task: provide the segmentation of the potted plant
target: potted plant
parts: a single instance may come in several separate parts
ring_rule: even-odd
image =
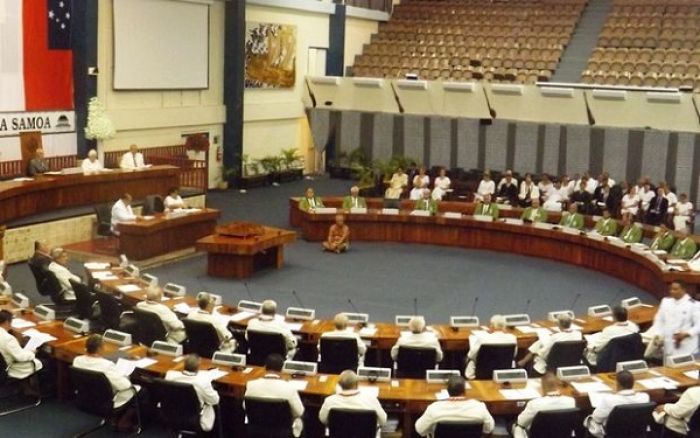
[[[280,173],[282,162],[282,158],[279,156],[267,156],[258,160],[260,166],[267,175],[269,183],[279,183],[280,177]]]
[[[346,171],[348,162],[348,156],[347,152],[343,151],[339,151],[336,155],[335,159],[328,163],[327,169],[331,178],[345,179],[349,178],[349,170],[348,172],[348,176],[345,176]]]
[[[303,178],[303,167],[299,165],[301,158],[297,153],[297,148],[289,148],[287,149],[282,149],[280,157],[283,169],[280,175],[281,182],[291,181]]]
[[[349,178],[354,179],[360,179],[360,176],[364,168],[368,167],[367,159],[363,150],[358,147],[350,152],[348,156]]]
[[[241,166],[243,170],[243,175],[240,179],[239,184],[240,188],[247,189],[266,186],[269,183],[267,174],[260,174],[260,160],[251,160],[248,154],[243,154],[241,157]]]

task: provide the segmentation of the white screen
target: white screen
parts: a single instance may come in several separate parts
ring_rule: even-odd
[[[114,89],[199,89],[208,88],[208,72],[209,8],[207,4],[194,3],[182,0],[114,0]]]

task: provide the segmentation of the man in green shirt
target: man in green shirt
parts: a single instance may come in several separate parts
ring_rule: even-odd
[[[320,197],[316,197],[312,187],[307,188],[305,193],[305,197],[299,201],[298,208],[303,211],[312,211],[318,208],[323,208],[324,206],[322,201]]]
[[[437,214],[437,202],[431,197],[431,193],[429,189],[424,189],[423,191],[422,198],[416,201],[414,206],[414,210],[428,211],[432,215]]]
[[[498,219],[499,215],[499,209],[496,203],[492,203],[490,194],[485,194],[483,197],[483,201],[477,203],[474,212],[474,216],[491,216],[494,220]]]
[[[521,220],[525,222],[530,222],[534,223],[539,222],[547,222],[548,216],[548,212],[544,208],[540,207],[540,203],[538,198],[532,198],[531,206],[526,208],[523,212],[521,216]]]
[[[582,230],[584,226],[584,218],[582,214],[578,213],[578,207],[575,202],[571,202],[567,212],[563,213],[559,225],[565,227]]]
[[[617,224],[616,220],[611,217],[610,212],[607,208],[603,210],[603,216],[595,225],[594,230],[599,234],[603,236],[615,236],[617,233]]]
[[[367,208],[366,202],[364,197],[359,197],[359,189],[356,185],[350,188],[350,195],[343,198],[342,209],[349,210],[353,208]]]
[[[687,230],[680,230],[677,232],[678,238],[671,251],[671,256],[675,258],[687,260],[691,259],[694,255],[697,249],[696,243],[693,238],[689,234]]]
[[[628,244],[637,243],[641,242],[643,235],[643,231],[641,227],[637,224],[631,221],[629,214],[624,214],[622,220],[623,229],[620,234],[619,238]]]
[[[675,238],[671,230],[669,230],[665,223],[661,223],[658,231],[650,245],[650,250],[662,250],[667,252],[671,250],[675,242]]]

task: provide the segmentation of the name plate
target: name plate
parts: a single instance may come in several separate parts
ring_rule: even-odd
[[[504,221],[504,223],[512,225],[523,225],[524,223],[525,222],[521,219],[513,218],[506,218],[502,221]]]
[[[499,208],[499,210],[503,211],[504,210],[512,210],[513,208],[513,206],[509,204],[497,204]]]
[[[581,231],[575,228],[571,227],[562,227],[561,230],[564,233],[574,235],[578,235],[582,232]]]
[[[646,252],[648,250],[647,249],[646,245],[638,243],[633,243],[630,248],[632,252],[634,252],[638,254],[642,254]]]
[[[367,208],[361,208],[357,207],[355,208],[351,208],[350,211],[351,214],[367,214]]]
[[[493,222],[493,217],[489,215],[473,215],[473,219],[477,221],[484,222]]]
[[[615,246],[622,247],[626,247],[627,245],[623,240],[616,237],[608,237],[607,239],[609,243]]]
[[[593,240],[600,241],[602,241],[606,238],[605,237],[598,233],[594,231],[587,233],[587,237]]]
[[[544,222],[537,222],[533,223],[533,225],[534,228],[550,230],[554,229],[557,226],[554,224],[552,224]]]
[[[398,215],[399,213],[399,209],[395,208],[383,208],[380,212],[384,215]]]
[[[431,212],[426,210],[414,210],[409,214],[412,216],[416,216],[427,217],[431,216]]]
[[[337,208],[326,207],[322,207],[320,208],[316,208],[312,211],[317,214],[336,214],[337,212]]]
[[[462,213],[458,212],[446,212],[442,215],[446,218],[451,219],[461,219],[462,217]]]

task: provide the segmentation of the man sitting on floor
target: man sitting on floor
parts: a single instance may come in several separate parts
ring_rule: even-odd
[[[349,236],[350,232],[349,228],[345,223],[345,219],[343,215],[336,215],[335,222],[329,229],[327,240],[323,244],[323,248],[325,251],[334,252],[338,254],[345,251],[349,248]]]

